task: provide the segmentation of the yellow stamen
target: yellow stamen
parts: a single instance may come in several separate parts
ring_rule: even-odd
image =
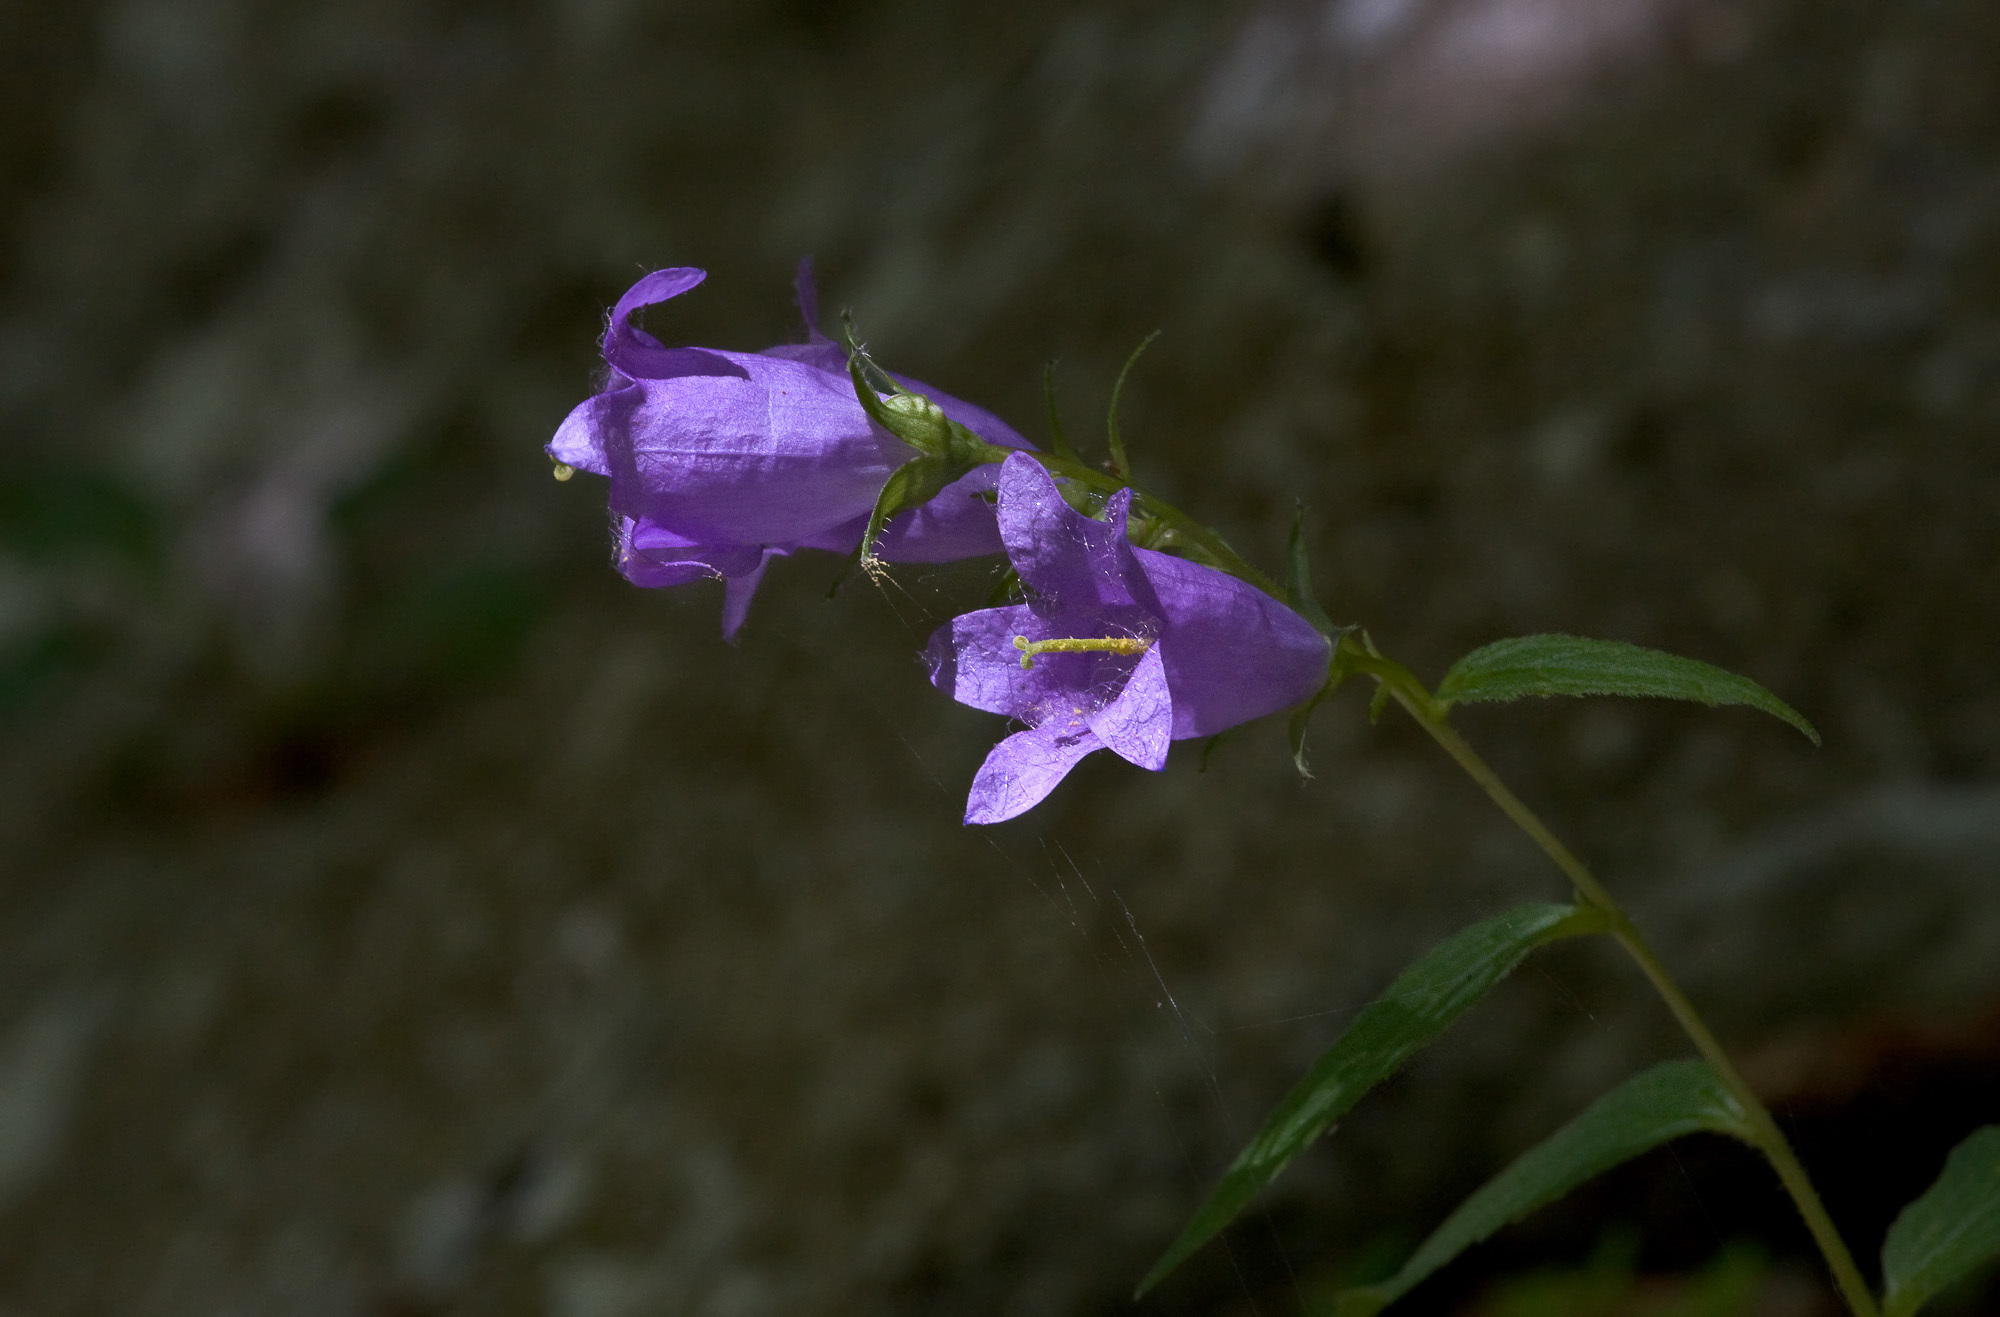
[[[1143,654],[1154,643],[1148,639],[1132,637],[1078,638],[1058,638],[1031,642],[1023,635],[1016,635],[1013,639],[1014,646],[1021,652],[1020,666],[1025,670],[1032,670],[1034,655],[1051,652],[1064,653],[1101,652],[1120,654]]]

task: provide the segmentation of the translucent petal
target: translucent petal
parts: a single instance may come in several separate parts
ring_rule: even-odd
[[[1307,700],[1324,683],[1331,656],[1330,642],[1300,615],[1266,593],[1216,569],[1152,551],[1135,551],[1160,605],[1162,620],[1157,647],[1174,697],[1174,739],[1206,736]]]
[[[1140,575],[1125,531],[1131,490],[1120,490],[1107,504],[1105,521],[1096,521],[1077,512],[1065,502],[1053,479],[1039,463],[1023,454],[1005,460],[999,482],[999,531],[1009,557],[1021,579],[1041,597],[1041,609],[1052,613],[1078,611],[1100,606],[1132,606],[1139,602],[1130,588]]]
[[[993,748],[972,783],[965,819],[966,824],[992,824],[1016,817],[1041,802],[1083,757],[1103,747],[1103,743],[1089,729],[1073,732],[1037,727],[1008,736]]]
[[[1174,721],[1174,705],[1159,649],[1156,645],[1142,656],[1117,698],[1090,716],[1088,727],[1115,753],[1139,767],[1154,771],[1165,769]]]

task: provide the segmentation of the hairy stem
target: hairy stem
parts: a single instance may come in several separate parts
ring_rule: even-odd
[[[1571,880],[1580,898],[1604,912],[1612,921],[1611,934],[1640,968],[1691,1041],[1724,1082],[1747,1115],[1753,1141],[1772,1166],[1814,1238],[1845,1301],[1856,1317],[1879,1317],[1877,1303],[1798,1158],[1771,1115],[1725,1053],[1716,1037],[1618,902],[1586,866],[1499,778],[1447,722],[1446,709],[1407,669],[1351,638],[1343,638],[1338,663],[1374,678]]]

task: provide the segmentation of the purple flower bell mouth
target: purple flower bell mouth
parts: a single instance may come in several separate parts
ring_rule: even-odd
[[[706,278],[703,270],[681,267],[654,272],[630,287],[611,312],[601,351],[610,370],[606,389],[573,410],[546,448],[552,460],[610,478],[619,568],[634,584],[662,587],[715,576],[727,580],[723,632],[733,637],[770,559],[804,548],[851,551],[886,479],[912,450],[867,417],[854,393],[843,350],[817,331],[810,270],[802,263],[798,289],[810,342],[752,354],[665,345],[630,322],[634,312],[688,292]],[[989,466],[975,470],[922,506],[893,518],[875,551],[890,561],[938,562],[1001,552],[991,497],[997,473]],[[999,447],[1027,448],[1027,441],[992,414],[914,381],[902,381],[911,391],[926,394],[950,417]]]
[[[965,613],[934,633],[927,653],[934,683],[959,701],[1027,724],[995,745],[974,779],[964,820],[969,824],[997,824],[1039,804],[1083,756],[1106,748],[1144,769],[1163,770],[1170,741],[1206,736],[1311,698],[1327,678],[1332,644],[1303,617],[1259,589],[1214,568],[1131,545],[1125,532],[1132,491],[1114,494],[1100,522],[1071,509],[1042,465],[1024,454],[1006,459],[998,481],[998,527],[1008,556],[1031,597],[1028,603]]]

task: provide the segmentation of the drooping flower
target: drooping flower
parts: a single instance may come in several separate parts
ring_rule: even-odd
[[[996,824],[1037,805],[1084,756],[1106,748],[1142,768],[1163,769],[1170,741],[1205,736],[1307,700],[1327,678],[1332,646],[1305,618],[1261,590],[1214,568],[1131,545],[1126,530],[1131,490],[1110,498],[1101,522],[1072,509],[1042,465],[1024,454],[1005,460],[998,485],[998,525],[1008,555],[1029,595],[1027,603],[963,614],[935,632],[927,652],[934,684],[964,704],[1009,716],[1027,725],[996,744],[973,780],[965,822]]]
[[[634,312],[688,292],[706,277],[698,268],[663,269],[637,281],[614,306],[601,347],[610,375],[605,389],[572,411],[546,449],[555,462],[610,478],[619,568],[635,585],[668,586],[716,576],[727,581],[723,632],[733,637],[769,560],[804,547],[848,551],[857,543],[888,474],[912,456],[909,448],[867,417],[855,395],[842,349],[818,332],[809,268],[801,264],[799,294],[810,342],[749,353],[667,346],[629,321]],[[981,466],[924,504],[892,519],[875,552],[892,561],[937,562],[1001,552],[991,497],[996,474]],[[997,446],[1025,449],[1027,441],[989,412],[910,380],[904,385],[929,397],[951,418]]]

